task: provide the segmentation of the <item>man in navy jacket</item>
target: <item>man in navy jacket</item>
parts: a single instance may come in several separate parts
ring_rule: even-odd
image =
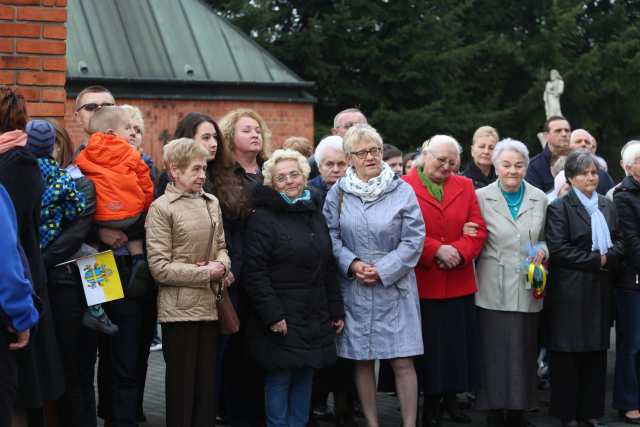
[[[3,258],[3,264],[0,270],[0,425],[5,426],[11,424],[11,415],[15,402],[18,380],[17,376],[16,351],[26,347],[29,341],[30,330],[38,321],[39,316],[32,299],[32,286],[28,279],[24,262],[18,245],[16,216],[12,202],[4,187],[0,184],[0,237],[0,252]]]
[[[526,181],[546,193],[550,192],[554,187],[554,177],[551,172],[551,167],[559,157],[567,155],[569,151],[569,142],[571,131],[570,125],[566,118],[559,116],[551,116],[545,123],[543,135],[547,143],[542,153],[535,156],[531,159],[525,178]]]

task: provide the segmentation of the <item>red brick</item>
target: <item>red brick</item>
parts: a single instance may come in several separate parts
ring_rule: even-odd
[[[51,102],[65,102],[66,98],[66,93],[64,89],[42,88],[42,101]]]
[[[13,84],[14,82],[15,76],[15,72],[13,71],[0,71],[0,84],[7,85]]]
[[[18,8],[17,19],[20,20],[35,21],[58,22],[66,22],[67,18],[67,11],[63,8],[53,8],[31,7]]]
[[[26,101],[39,101],[40,99],[40,88],[36,87],[22,86],[20,86],[16,88],[16,92],[23,96]]]
[[[62,7],[66,7],[67,5],[67,0],[57,0],[56,3],[57,6]]]
[[[65,111],[65,104],[61,103],[48,103],[42,102],[38,103],[28,102],[27,105],[27,111],[30,117],[64,117]]]
[[[0,39],[0,52],[9,53],[13,53],[14,51],[14,43],[13,39]]]
[[[29,72],[25,71],[18,73],[17,84],[22,85],[52,86],[64,86],[65,82],[65,74],[60,72]]]
[[[23,5],[39,5],[41,4],[41,0],[2,0],[3,5],[4,4]]]
[[[28,53],[51,54],[56,54],[61,55],[65,54],[66,50],[66,43],[63,41],[55,41],[33,40],[17,40],[16,52],[21,53]]]
[[[53,39],[62,39],[62,40],[66,39],[67,35],[66,27],[62,25],[45,25],[43,33],[44,38]]]
[[[49,58],[43,58],[43,70],[48,71],[66,71],[66,58],[62,57],[53,57]]]
[[[14,7],[6,6],[0,6],[0,19],[3,20],[13,20],[15,15],[15,9]]]
[[[33,69],[37,70],[40,69],[40,65],[41,63],[40,58],[36,57],[26,56],[0,56],[0,69]]]
[[[55,0],[42,0],[42,5],[45,6],[54,6],[55,4]]]
[[[0,23],[0,36],[13,37],[21,37],[40,38],[40,24],[16,23]]]

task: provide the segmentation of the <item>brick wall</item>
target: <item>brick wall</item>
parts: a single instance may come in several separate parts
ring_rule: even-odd
[[[273,147],[279,147],[288,136],[304,136],[313,142],[314,127],[313,104],[295,104],[260,102],[208,101],[128,99],[117,99],[118,104],[128,104],[140,107],[145,121],[144,150],[151,155],[157,165],[161,165],[162,149],[163,142],[172,136],[178,121],[186,114],[193,111],[203,112],[210,115],[215,119],[221,118],[224,114],[233,109],[242,107],[256,110],[265,120],[272,133]],[[75,121],[73,116],[75,99],[67,99],[65,125],[74,143],[79,144],[83,136],[82,130]]]
[[[66,61],[65,59],[67,34],[65,25],[67,18],[67,0],[1,0],[0,5],[0,84],[9,85],[17,89],[27,100],[29,114],[34,117],[64,117],[66,93],[64,88],[65,84]]]

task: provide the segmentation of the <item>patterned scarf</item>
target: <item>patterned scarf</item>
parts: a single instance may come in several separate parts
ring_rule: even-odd
[[[573,189],[579,200],[590,215],[592,234],[592,251],[600,251],[600,255],[605,255],[613,245],[611,240],[609,227],[604,216],[598,207],[598,194],[594,191],[590,198],[573,186]]]
[[[0,155],[16,147],[25,146],[27,142],[27,134],[20,130],[14,130],[0,134]]]
[[[377,200],[384,192],[391,183],[396,177],[393,171],[385,162],[381,162],[382,166],[381,173],[377,176],[368,180],[367,182],[362,181],[357,175],[353,167],[349,167],[347,170],[344,178],[341,182],[341,186],[344,191],[358,197],[364,202],[369,202]]]

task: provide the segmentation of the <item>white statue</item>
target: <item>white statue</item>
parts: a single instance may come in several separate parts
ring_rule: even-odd
[[[561,96],[564,91],[564,82],[561,76],[557,70],[553,69],[550,72],[550,80],[546,84],[543,98],[545,106],[546,117],[547,119],[553,116],[562,116],[560,101]]]

